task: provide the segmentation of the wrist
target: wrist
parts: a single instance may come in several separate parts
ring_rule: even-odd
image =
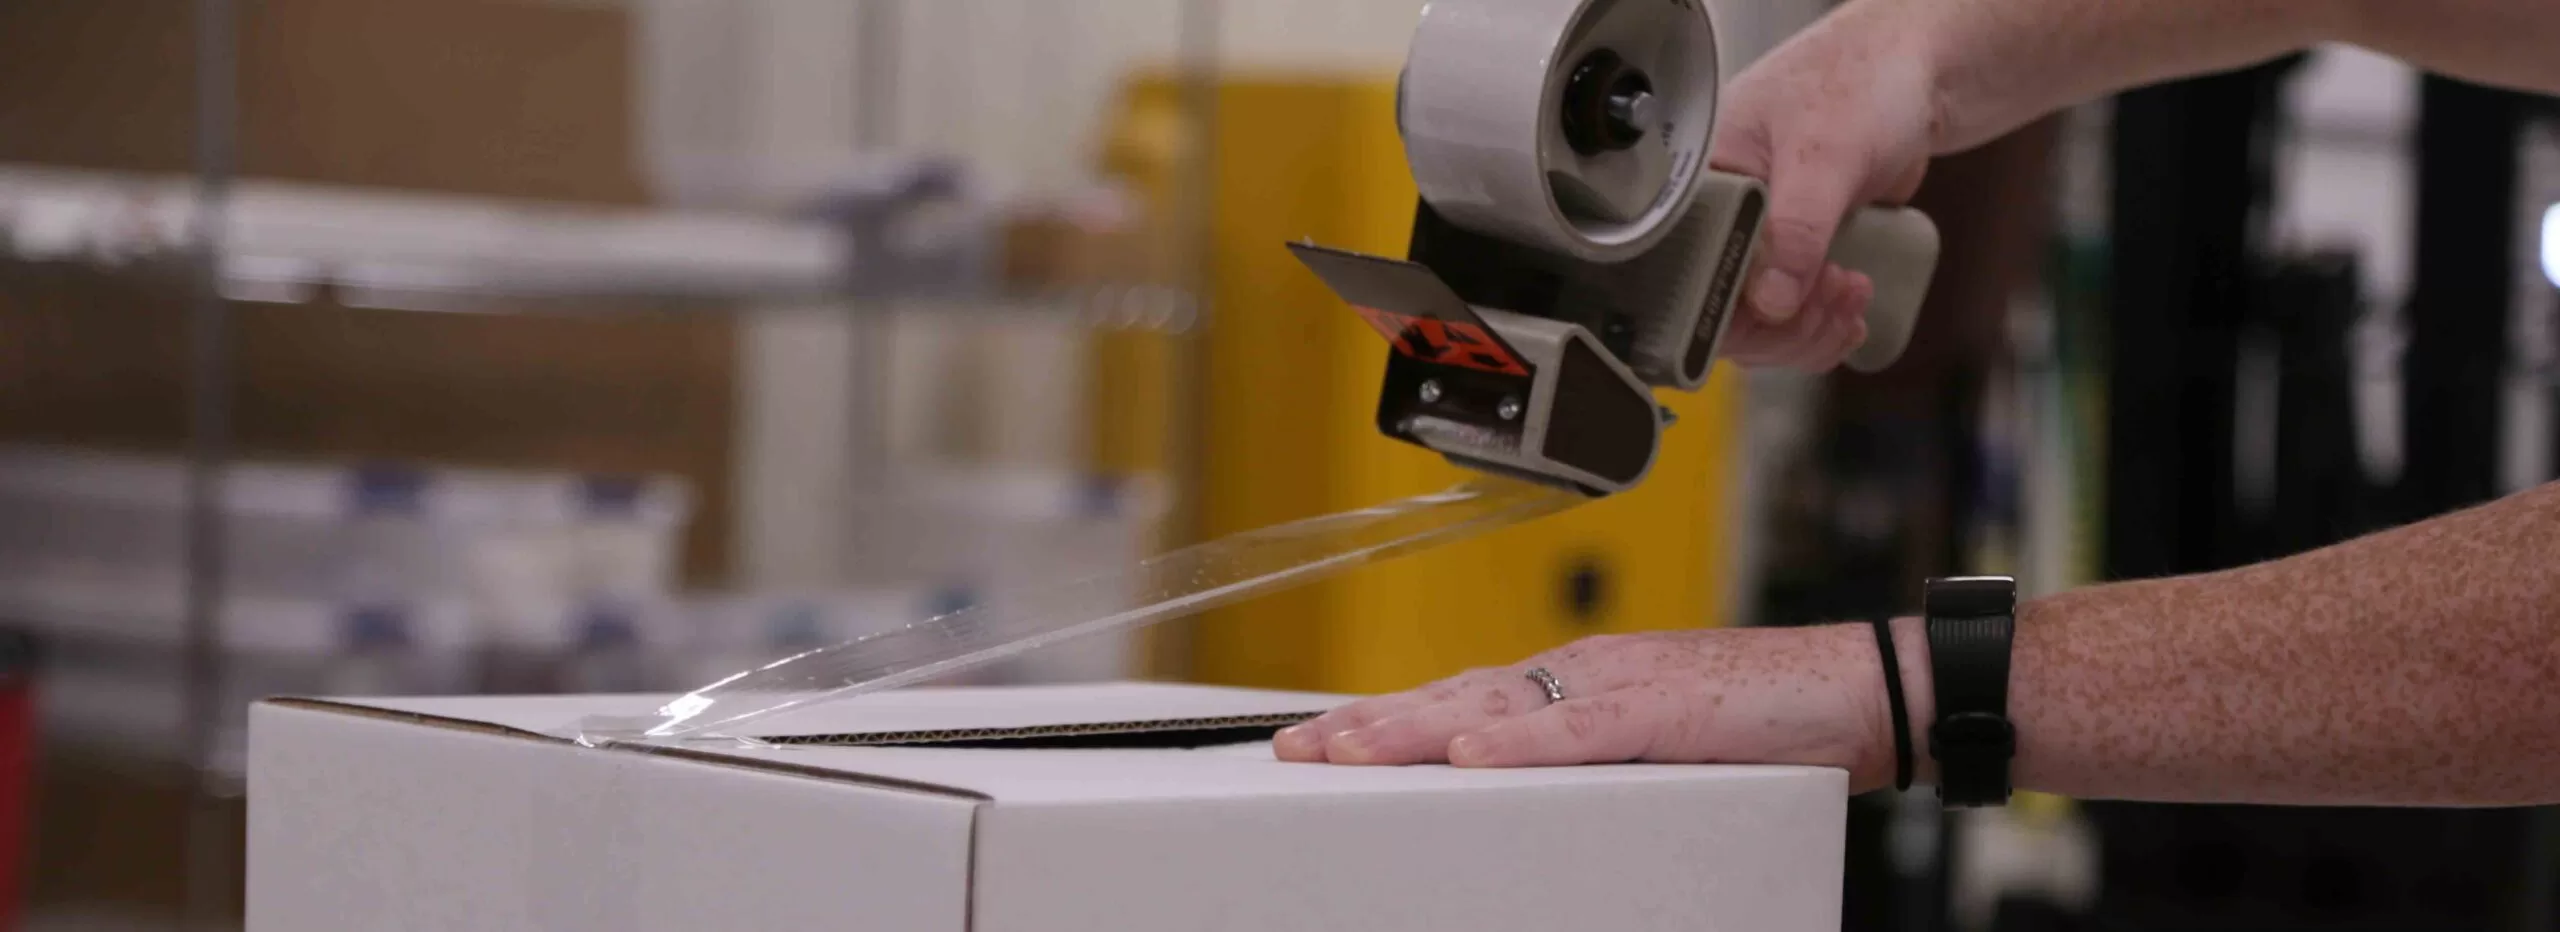
[[[1908,56],[1919,65],[1927,90],[1930,152],[1934,156],[1963,151],[1998,137],[2008,123],[2024,121],[2005,114],[2034,106],[2018,97],[2029,92],[1997,72],[2003,63],[2014,63],[2015,56],[1989,55],[1985,45],[1999,46],[1979,20],[1973,0],[1946,0],[1942,2],[1911,2],[1894,4],[1898,21],[1892,25],[1906,37]]]

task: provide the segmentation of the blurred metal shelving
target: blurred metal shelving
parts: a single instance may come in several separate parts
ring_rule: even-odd
[[[1056,203],[985,196],[967,178],[967,164],[904,157],[863,158],[860,175],[818,191],[799,210],[773,213],[641,208],[447,195],[241,177],[241,88],[244,6],[239,0],[194,0],[192,170],[175,175],[0,163],[0,280],[68,276],[137,285],[186,308],[187,370],[180,375],[189,407],[173,545],[184,551],[147,592],[51,583],[0,598],[0,625],[41,635],[71,632],[86,646],[67,657],[77,698],[96,712],[142,722],[163,753],[135,753],[137,743],[99,732],[92,740],[156,773],[185,774],[189,795],[182,927],[234,928],[242,763],[237,711],[246,691],[290,681],[320,684],[398,681],[419,661],[458,677],[450,650],[347,649],[377,627],[330,598],[279,601],[236,583],[248,566],[228,549],[256,516],[243,517],[224,494],[261,465],[239,459],[240,305],[317,305],[354,312],[532,315],[842,315],[851,321],[856,379],[879,379],[892,351],[885,335],[889,321],[949,322],[960,327],[1013,320],[1188,339],[1206,324],[1208,145],[1186,140],[1166,204],[1094,212]],[[952,513],[956,541],[1001,537],[999,523],[967,512],[980,492],[954,505],[949,484],[917,480],[885,456],[883,412],[852,410],[857,505],[876,510],[882,502]],[[856,142],[865,153],[895,151],[900,0],[845,0],[859,6]],[[1173,65],[1183,70],[1185,133],[1204,137],[1216,95],[1221,0],[1167,0]],[[683,610],[748,619],[740,630],[787,622],[859,625],[887,610],[849,604],[849,596],[695,593]],[[1140,493],[1162,478],[1174,489],[1189,489],[1195,454],[1181,438],[1199,412],[1190,393],[1176,387],[1167,401],[1169,476],[1143,478],[1134,498],[1105,510],[1156,513],[1161,525],[1182,528],[1193,505],[1171,490],[1159,504]],[[1095,493],[1075,477],[1041,476],[1028,493],[1020,476],[970,481],[1085,521]],[[1177,349],[1169,376],[1177,386],[1198,376],[1199,360]],[[857,410],[883,404],[884,383],[849,392]],[[430,625],[441,605],[403,605],[408,625]],[[314,644],[347,653],[349,663],[310,664]],[[1147,254],[1134,262],[1094,243],[1127,244]],[[1085,237],[1066,260],[1038,254]],[[279,649],[268,636],[285,631],[300,639]],[[438,649],[429,635],[393,640]]]
[[[926,181],[844,197],[801,217],[590,206],[419,194],[269,181],[235,181],[217,203],[197,179],[0,165],[0,256],[25,266],[74,268],[189,286],[202,230],[214,229],[221,243],[212,261],[215,292],[232,301],[285,304],[332,302],[351,309],[475,313],[710,313],[875,304],[899,313],[1059,316],[1099,329],[1184,333],[1196,326],[1200,309],[1188,287],[1130,276],[1129,280],[1066,284],[1027,282],[1007,276],[1007,224],[1033,208],[940,198]]]

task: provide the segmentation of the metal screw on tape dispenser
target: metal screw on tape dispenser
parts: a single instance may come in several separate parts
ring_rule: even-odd
[[[1601,49],[1590,54],[1574,71],[1565,92],[1561,120],[1565,136],[1576,152],[1585,156],[1631,149],[1646,137],[1660,109],[1649,77],[1611,49]]]
[[[1616,126],[1638,138],[1654,130],[1660,115],[1660,100],[1647,88],[1631,89],[1625,93],[1613,94],[1609,100],[1609,115]]]

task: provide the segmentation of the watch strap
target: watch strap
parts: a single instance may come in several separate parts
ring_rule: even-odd
[[[1937,716],[1930,732],[1930,754],[1939,764],[1939,795],[1946,806],[1964,808],[2004,805],[2011,796],[2010,764],[2015,754],[2015,732],[2007,714],[2008,686],[2016,600],[2014,581],[1996,578],[1932,580],[1924,608]]]

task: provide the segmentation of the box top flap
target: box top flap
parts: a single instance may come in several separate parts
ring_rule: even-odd
[[[775,717],[750,730],[762,738],[814,740],[820,743],[754,746],[729,739],[680,744],[685,755],[762,769],[824,774],[965,791],[1007,804],[1224,799],[1306,795],[1504,790],[1667,781],[1803,779],[1807,768],[1614,766],[1515,770],[1468,770],[1444,767],[1364,768],[1291,764],[1275,760],[1266,740],[1279,725],[1333,707],[1346,697],[1180,685],[1127,683],[1045,687],[913,689],[874,694]],[[332,704],[480,725],[535,736],[557,734],[566,726],[593,715],[625,716],[658,707],[665,697],[562,696],[331,700]],[[1127,734],[1178,730],[1203,737],[1112,747],[1053,746],[1000,740],[1110,731]]]
[[[1349,696],[1144,683],[998,688],[918,688],[877,693],[791,711],[749,724],[736,735],[781,743],[847,746],[942,743],[1043,737],[1286,726],[1344,703]],[[510,730],[557,736],[586,718],[643,716],[666,704],[666,696],[561,696],[557,697],[466,697],[331,699],[339,704],[481,723]]]

